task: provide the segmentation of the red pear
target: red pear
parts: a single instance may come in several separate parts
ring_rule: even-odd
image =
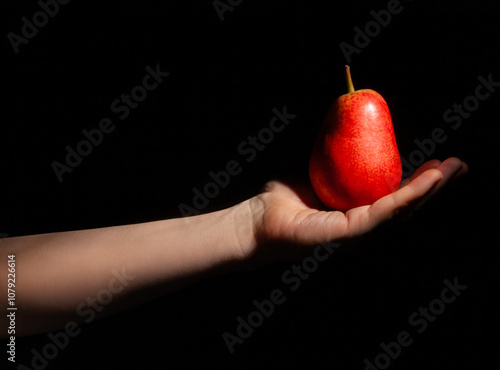
[[[370,89],[363,89],[355,91],[352,82],[349,66],[345,66],[348,89],[348,93],[339,97],[331,107],[325,119],[315,144],[310,158],[309,169],[310,179],[315,192],[321,201],[330,208],[342,211],[346,211],[352,208],[365,205],[370,205],[378,199],[397,190],[401,180],[402,170],[400,157],[396,141],[390,112],[387,104],[383,97],[375,91]]]

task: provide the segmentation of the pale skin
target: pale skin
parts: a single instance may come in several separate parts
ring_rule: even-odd
[[[380,199],[371,205],[352,209],[344,213],[337,211],[325,211],[308,185],[296,186],[276,181],[268,183],[262,193],[230,208],[215,212],[191,217],[112,227],[7,238],[0,241],[0,264],[1,268],[0,283],[6,288],[8,255],[14,254],[16,262],[16,337],[63,329],[68,321],[82,322],[84,318],[77,310],[79,306],[89,307],[103,289],[114,292],[105,305],[97,305],[94,311],[98,317],[106,316],[207,277],[238,270],[248,270],[263,264],[285,259],[296,260],[306,256],[319,243],[350,240],[367,233],[404,210],[412,210],[432,196],[446,184],[468,172],[468,166],[457,158],[450,158],[443,162],[432,160],[422,165],[410,178],[403,181],[397,191]],[[6,315],[0,315],[0,336],[6,339],[8,323]],[[0,307],[7,307],[7,294],[0,294]],[[122,281],[116,279],[117,273],[122,275]]]

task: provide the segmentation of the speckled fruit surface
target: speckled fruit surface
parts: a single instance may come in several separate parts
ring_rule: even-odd
[[[310,158],[309,169],[311,183],[317,195],[324,204],[333,209],[345,211],[355,207],[371,204],[380,198],[397,190],[401,180],[402,170],[400,158],[393,127],[391,115],[387,104],[383,97],[375,91],[368,89],[362,89],[340,96],[333,104],[326,117],[315,144]]]

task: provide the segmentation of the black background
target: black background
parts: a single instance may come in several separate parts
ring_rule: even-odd
[[[372,19],[369,11],[385,9],[388,2],[244,1],[220,20],[211,1],[154,2],[150,1],[71,1],[16,54],[6,36],[8,32],[21,33],[23,15],[30,19],[41,8],[33,1],[8,1],[1,4],[2,50],[0,129],[1,202],[0,234],[21,235],[134,223],[181,216],[177,205],[191,202],[193,186],[200,188],[209,181],[208,172],[222,170],[229,160],[238,160],[244,169],[203,212],[224,208],[255,195],[267,180],[290,175],[307,177],[308,158],[315,136],[330,104],[346,90],[342,66],[347,63],[338,45],[342,42],[353,44],[355,26],[362,28]],[[487,335],[499,335],[493,328],[496,318],[494,277],[497,266],[496,155],[498,148],[497,91],[454,131],[443,119],[443,113],[475,92],[479,75],[499,82],[498,3],[493,1],[402,1],[403,10],[350,62],[356,88],[371,88],[383,94],[389,105],[401,154],[406,159],[416,147],[414,140],[429,138],[433,129],[441,126],[449,138],[437,147],[431,158],[459,157],[471,166],[468,177],[450,187],[408,220],[395,222],[351,245],[342,247],[293,293],[280,277],[292,263],[279,263],[254,271],[216,277],[119,314],[81,327],[82,333],[48,365],[47,369],[139,369],[247,367],[364,369],[363,360],[381,353],[379,343],[394,341],[399,332],[409,330],[415,342],[390,364],[390,369],[492,369],[490,349],[497,345]],[[222,338],[224,332],[236,333],[236,316],[246,317],[253,309],[252,300],[264,300],[277,287],[285,292],[288,300],[230,356]],[[111,117],[117,128],[60,184],[50,164],[64,161],[66,145],[74,147],[83,138],[80,130],[96,128],[102,118]],[[408,323],[409,315],[439,296],[445,279],[455,278],[469,288],[420,335]],[[110,103],[140,83],[147,67],[158,65],[171,75],[121,122],[110,110]],[[236,149],[241,142],[268,125],[274,108],[286,106],[297,118],[248,164]],[[30,366],[32,348],[39,350],[48,342],[46,334],[17,339],[18,362]]]

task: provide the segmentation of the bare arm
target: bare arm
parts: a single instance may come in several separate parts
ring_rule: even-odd
[[[0,277],[2,285],[6,287],[7,273],[7,256],[14,253],[16,262],[16,336],[23,336],[63,328],[68,320],[80,321],[89,319],[93,316],[85,312],[94,311],[96,316],[106,315],[134,304],[140,303],[159,294],[176,289],[194,280],[232,270],[242,258],[242,250],[253,247],[248,243],[253,242],[250,200],[228,209],[185,219],[176,219],[122,226],[2,239],[0,246],[0,265],[5,267]],[[7,335],[6,315],[0,315],[2,337]],[[1,294],[1,307],[7,307],[7,294]]]
[[[0,247],[0,283],[6,287],[8,255],[14,254],[16,261],[16,335],[20,336],[61,329],[70,321],[86,322],[146,301],[158,295],[181,287],[193,281],[233,270],[246,269],[283,258],[298,259],[318,243],[352,238],[365,233],[396,214],[403,208],[412,206],[429,197],[450,180],[467,172],[467,165],[455,157],[442,162],[430,161],[420,167],[410,179],[404,181],[398,191],[380,199],[372,205],[355,208],[345,213],[324,211],[309,187],[295,187],[279,182],[270,182],[263,193],[231,208],[199,216],[114,227],[1,239]],[[6,315],[0,315],[0,336],[7,336],[8,321]],[[7,295],[2,293],[0,300],[2,307],[7,307]]]

